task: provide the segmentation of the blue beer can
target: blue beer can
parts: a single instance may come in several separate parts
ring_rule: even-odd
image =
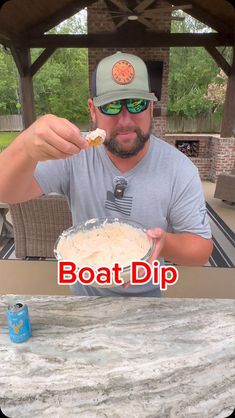
[[[6,313],[7,318],[8,322],[8,328],[11,341],[15,343],[21,343],[26,341],[30,338],[31,334],[31,328],[28,310],[28,305],[20,303],[16,303],[16,304],[8,306]]]

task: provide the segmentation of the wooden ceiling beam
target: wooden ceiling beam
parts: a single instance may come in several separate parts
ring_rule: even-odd
[[[230,28],[220,20],[217,19],[210,14],[206,12],[201,8],[197,6],[193,6],[188,12],[191,16],[205,24],[209,27],[219,32],[225,33],[225,34],[229,32]]]
[[[192,0],[189,2],[192,6],[192,8],[187,11],[187,13],[196,19],[200,21],[211,28],[219,32],[226,33],[230,32],[230,30],[229,26],[224,23],[219,19],[218,19],[204,9]],[[179,6],[182,4],[182,0],[174,0],[174,6]],[[172,4],[170,1],[168,3]]]
[[[93,2],[94,4],[95,0],[74,0],[61,9],[57,11],[52,15],[50,16],[38,25],[27,31],[27,33],[31,36],[43,34],[63,21],[69,18],[80,11],[86,7],[89,7]]]
[[[28,76],[33,77],[42,66],[54,52],[57,49],[54,47],[49,47],[44,50],[34,62],[35,63],[31,64],[31,53],[30,48],[23,45],[21,47],[14,45],[10,48],[19,73],[21,77],[25,77]]]
[[[216,47],[212,46],[206,46],[205,48],[207,51],[212,57],[215,60],[219,67],[221,67],[224,72],[227,76],[229,76],[231,71],[231,67],[224,57],[223,56],[217,49]]]
[[[25,47],[20,47],[13,45],[11,45],[10,49],[17,68],[19,73],[20,77],[25,77],[28,72],[29,67],[31,64],[31,60],[30,49]]]
[[[49,47],[51,48],[46,48],[41,54],[34,62],[30,67],[29,71],[30,71],[31,76],[33,77],[37,72],[45,63],[50,57],[54,52],[57,49],[54,47]]]
[[[16,38],[14,41],[15,46],[19,41],[19,48],[22,44],[26,47],[31,48],[46,48],[50,47],[57,48],[88,48],[92,47],[97,48],[105,48],[112,47],[116,48],[133,47],[185,47],[228,46],[232,46],[234,42],[234,35],[224,35],[216,33],[188,34],[172,33],[174,34],[150,32],[136,32],[127,37],[125,33],[113,33],[115,32],[83,35],[45,35],[37,36],[18,41]]]

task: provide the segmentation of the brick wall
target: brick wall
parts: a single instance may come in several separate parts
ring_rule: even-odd
[[[121,50],[124,52],[136,54],[144,60],[150,60],[163,61],[163,73],[161,97],[161,101],[156,104],[157,108],[161,110],[161,116],[154,117],[153,128],[153,132],[156,136],[165,137],[166,125],[167,102],[168,92],[169,55],[169,48],[122,48]],[[100,0],[92,6],[88,8],[88,33],[111,32],[115,31],[115,26],[103,0]],[[116,52],[119,48],[115,49],[109,48],[89,48],[88,56],[89,64],[89,78],[91,81],[91,75],[100,59],[101,59]],[[155,23],[156,30],[162,32],[170,32],[171,21],[169,12],[161,13]],[[160,6],[165,5],[170,6],[167,1],[162,0],[157,4]]]
[[[223,138],[215,136],[211,138],[210,148],[210,152],[212,161],[209,176],[211,181],[216,182],[219,174],[223,173],[230,173],[233,168],[234,168],[235,164],[235,138]]]
[[[213,182],[216,182],[219,174],[223,172],[230,173],[234,166],[235,156],[235,138],[220,138],[219,135],[214,136],[208,135],[201,135],[193,134],[189,135],[181,134],[173,135],[175,134],[166,134],[165,139],[167,142],[175,146],[176,140],[183,140],[188,141],[195,140],[199,140],[199,153],[197,158],[190,158],[194,164],[198,167],[201,179],[204,180],[209,180]]]
[[[170,143],[171,145],[175,146],[177,140],[192,141],[199,141],[199,148],[198,157],[190,157],[191,161],[196,165],[199,171],[200,177],[203,180],[210,180],[210,173],[212,160],[211,149],[211,135],[183,134],[166,134],[165,138],[166,142]]]

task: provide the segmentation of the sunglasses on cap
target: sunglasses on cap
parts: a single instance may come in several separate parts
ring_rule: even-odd
[[[131,99],[117,100],[98,107],[101,112],[106,115],[110,115],[111,116],[120,114],[120,113],[123,108],[124,105],[130,114],[138,114],[144,111],[148,108],[149,104],[149,100],[144,99],[132,98]]]

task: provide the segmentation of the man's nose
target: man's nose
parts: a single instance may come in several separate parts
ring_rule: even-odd
[[[119,123],[122,125],[127,125],[131,123],[129,122],[132,122],[131,114],[130,113],[125,106],[123,106],[121,111],[119,115]]]

